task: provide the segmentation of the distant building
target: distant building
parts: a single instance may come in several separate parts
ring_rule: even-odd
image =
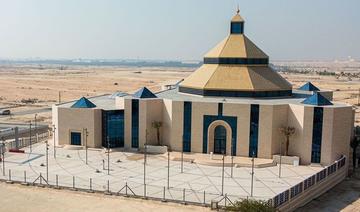
[[[280,152],[280,142],[284,142],[284,136],[279,132],[279,128],[289,126],[295,128],[295,134],[290,138],[289,155],[300,156],[301,164],[319,163],[327,165],[338,159],[341,155],[349,155],[349,143],[354,121],[354,112],[351,106],[344,103],[332,102],[332,91],[323,91],[309,82],[298,89],[293,89],[292,85],[269,66],[269,57],[244,34],[245,27],[243,18],[237,13],[231,21],[230,34],[204,57],[204,64],[178,85],[168,87],[168,89],[154,94],[146,88],[141,89],[132,95],[119,93],[109,96],[100,96],[87,99],[83,98],[76,102],[54,105],[53,110],[53,123],[56,127],[56,141],[58,145],[85,145],[86,140],[88,147],[106,147],[108,142],[111,148],[123,148],[134,151],[142,150],[145,144],[158,145],[156,129],[152,125],[153,121],[161,122],[160,135],[161,143],[167,146],[173,151],[222,154],[248,157],[271,158]],[[85,127],[88,133],[87,140],[85,136]]]

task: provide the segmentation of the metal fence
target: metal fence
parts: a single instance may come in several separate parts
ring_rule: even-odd
[[[268,201],[268,203],[272,205],[276,208],[278,208],[283,205],[286,204],[292,199],[300,195],[307,190],[320,183],[327,180],[327,178],[339,171],[341,171],[346,163],[346,158],[347,157],[343,156],[342,157],[331,165],[327,167],[326,167],[317,173],[309,177],[302,182],[279,194],[273,198]]]
[[[87,178],[65,175],[58,175],[42,173],[37,173],[33,171],[30,172],[18,170],[6,169],[4,175],[0,175],[0,180],[5,181],[8,183],[17,183],[25,185],[29,185],[59,189],[63,189],[95,193],[102,193],[108,195],[113,195],[149,199],[165,202],[171,202],[203,206],[209,207],[216,203],[216,207],[225,207],[232,204],[241,198],[239,196],[223,194],[223,196],[217,193],[212,193],[204,191],[199,191],[190,189],[161,186],[148,185],[134,182],[123,182],[119,180],[112,180],[91,178]]]
[[[31,136],[31,138],[29,137],[19,138],[17,142],[14,138],[5,142],[4,143],[5,147],[5,151],[9,151],[10,149],[19,148],[19,149],[22,148],[30,146],[34,144],[46,141],[49,139],[49,132],[44,132],[39,134]]]

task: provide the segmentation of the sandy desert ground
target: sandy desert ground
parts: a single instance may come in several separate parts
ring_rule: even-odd
[[[77,99],[83,96],[94,96],[104,94],[110,94],[117,91],[133,92],[144,85],[154,91],[161,90],[161,85],[174,83],[188,76],[195,68],[131,67],[112,67],[90,66],[69,66],[62,70],[59,66],[15,65],[2,65],[0,68],[0,108],[14,106],[18,107],[10,109],[15,113],[28,110],[32,110],[40,108],[47,108],[59,101],[59,93],[61,102]],[[334,97],[335,101],[342,101],[354,105],[358,103],[358,97],[360,86],[360,78],[355,78],[349,81],[348,77],[322,76],[314,74],[299,74],[283,73],[281,74],[297,87],[308,81],[312,81],[314,84],[322,89],[327,89],[334,90]],[[1,121],[15,122],[28,121],[34,118],[34,114],[24,114],[3,118],[2,116]],[[47,111],[38,114],[39,121],[51,123],[51,113]],[[356,122],[360,125],[360,110],[358,106],[356,116]],[[26,104],[21,101],[35,99],[37,103],[31,104]]]

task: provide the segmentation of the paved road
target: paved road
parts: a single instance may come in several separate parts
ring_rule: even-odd
[[[50,112],[51,110],[51,108],[41,108],[37,109],[34,109],[30,110],[20,111],[12,113],[12,115],[22,115],[35,114],[39,113]]]

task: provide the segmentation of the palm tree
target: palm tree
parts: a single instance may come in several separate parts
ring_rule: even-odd
[[[353,160],[353,166],[355,169],[356,163],[357,154],[356,156],[357,151],[357,148],[360,144],[360,126],[356,126],[354,130],[354,137],[352,139],[350,144],[352,149],[353,149],[353,156],[352,154]]]
[[[286,137],[286,141],[285,156],[288,156],[289,143],[290,137],[295,133],[295,129],[294,127],[286,126],[288,127],[283,127],[279,128],[280,133],[284,135]]]
[[[156,129],[157,133],[157,141],[158,145],[162,145],[160,143],[160,129],[162,126],[162,122],[158,121],[153,121],[152,123],[152,127]]]

